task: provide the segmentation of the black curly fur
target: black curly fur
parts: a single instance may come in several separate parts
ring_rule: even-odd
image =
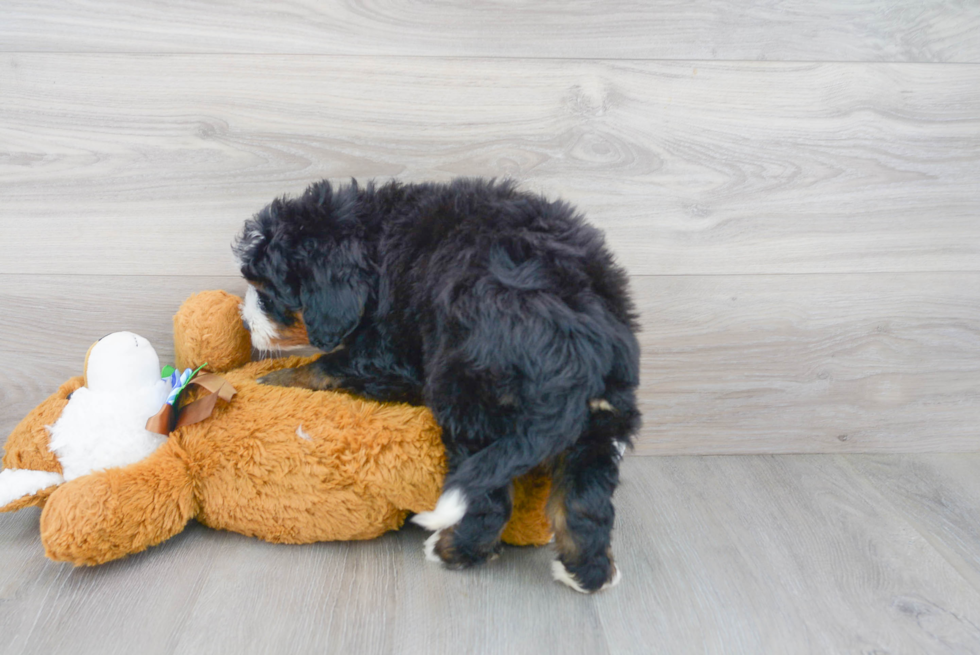
[[[444,488],[463,491],[468,513],[452,532],[453,543],[439,553],[452,566],[476,564],[493,553],[510,511],[510,481],[542,463],[551,463],[555,476],[552,510],[561,562],[585,589],[596,590],[614,574],[609,545],[614,513],[611,498],[617,483],[621,448],[628,446],[641,421],[634,395],[639,373],[639,349],[634,334],[637,327],[625,272],[615,264],[600,232],[589,225],[567,204],[520,191],[511,183],[461,179],[445,184],[332,185],[325,181],[311,185],[299,199],[277,199],[247,222],[235,245],[243,276],[258,288],[262,311],[279,326],[289,326],[302,316],[311,344],[326,352],[311,368],[321,387],[340,387],[377,399],[426,403],[441,425],[451,467]]]

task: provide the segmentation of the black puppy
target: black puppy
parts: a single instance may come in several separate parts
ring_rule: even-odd
[[[553,576],[577,590],[591,593],[620,579],[609,548],[614,515],[611,498],[618,481],[618,464],[641,420],[635,402],[639,365],[636,322],[625,272],[615,264],[600,232],[585,223],[570,206],[517,190],[513,184],[461,179],[445,184],[399,184],[333,187],[326,181],[311,185],[300,199],[277,199],[247,222],[234,247],[243,276],[251,283],[241,312],[257,349],[277,350],[310,344],[328,353],[305,367],[280,371],[262,379],[263,384],[349,390],[374,399],[425,403],[441,425],[450,467],[436,510],[415,516],[415,522],[435,532],[425,544],[428,557],[456,568],[479,564],[498,553],[500,535],[511,512],[511,480],[542,464],[551,468],[554,482],[549,507],[558,553]]]

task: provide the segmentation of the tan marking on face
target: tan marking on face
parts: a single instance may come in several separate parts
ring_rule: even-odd
[[[301,312],[295,313],[295,321],[292,326],[286,327],[277,325],[277,336],[270,339],[272,345],[281,348],[293,348],[306,346],[310,345],[307,329]]]

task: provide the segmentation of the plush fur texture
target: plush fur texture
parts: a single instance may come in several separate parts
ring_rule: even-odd
[[[343,394],[256,385],[255,378],[286,367],[303,365],[311,359],[268,360],[237,366],[249,357],[250,345],[238,315],[241,299],[223,292],[207,292],[188,299],[175,318],[178,364],[182,369],[213,361],[236,367],[229,370],[216,367],[239,392],[230,403],[219,402],[211,418],[176,430],[151,454],[135,463],[98,470],[58,485],[63,464],[51,450],[48,427],[57,422],[69,404],[68,397],[82,388],[83,377],[73,378],[27,416],[7,439],[4,466],[2,476],[16,478],[35,473],[36,482],[15,488],[25,494],[0,506],[0,511],[11,511],[31,505],[42,505],[41,537],[49,558],[80,564],[97,564],[138,552],[180,532],[192,517],[214,528],[234,531],[279,543],[305,543],[328,540],[368,539],[401,526],[409,513],[428,511],[436,505],[446,467],[439,427],[426,408],[373,402]],[[519,545],[547,543],[551,535],[544,509],[550,483],[539,474],[522,482],[515,504],[523,503],[524,513],[515,515],[506,538]],[[32,495],[30,488],[52,482]]]
[[[5,469],[0,472],[0,508],[24,497],[30,497],[47,488],[63,483],[66,479],[58,472],[37,471],[26,469]]]
[[[614,515],[611,497],[617,484],[620,453],[638,429],[640,417],[634,400],[640,366],[636,324],[625,272],[615,264],[600,232],[587,224],[569,205],[519,191],[513,184],[458,179],[450,184],[397,184],[333,187],[326,181],[314,184],[298,199],[278,199],[247,222],[235,247],[243,275],[254,286],[245,319],[254,322],[253,344],[268,350],[307,342],[328,353],[306,366],[265,376],[264,384],[318,389],[345,388],[378,400],[399,400],[428,405],[441,426],[451,468],[436,513],[417,516],[415,521],[439,532],[427,548],[452,568],[477,564],[496,555],[499,538],[512,510],[512,480],[543,464],[556,474],[552,508],[560,561],[569,578],[586,591],[599,590],[616,575],[609,544]]]
[[[64,480],[71,480],[96,470],[128,465],[146,457],[162,445],[167,437],[145,430],[146,421],[160,410],[171,389],[169,384],[161,379],[159,358],[147,339],[129,332],[118,332],[106,336],[93,345],[86,358],[85,385],[75,390],[57,421],[49,427],[50,437],[49,447],[57,456],[62,468]]]
[[[206,291],[192,296],[183,303],[173,322],[174,351],[175,365],[178,369],[196,368],[196,364],[207,363],[210,371],[227,371],[244,366],[251,361],[251,346],[250,335],[235,319],[241,303],[239,297],[220,291]]]

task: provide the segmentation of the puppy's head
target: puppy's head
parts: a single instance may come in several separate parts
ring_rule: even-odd
[[[246,223],[233,248],[243,276],[250,283],[241,311],[244,324],[250,330],[253,345],[260,350],[286,350],[311,345],[323,351],[333,350],[356,328],[362,317],[372,286],[372,269],[365,245],[361,223],[353,210],[358,188],[354,185],[335,191],[326,181],[311,185],[300,198],[277,199]]]

